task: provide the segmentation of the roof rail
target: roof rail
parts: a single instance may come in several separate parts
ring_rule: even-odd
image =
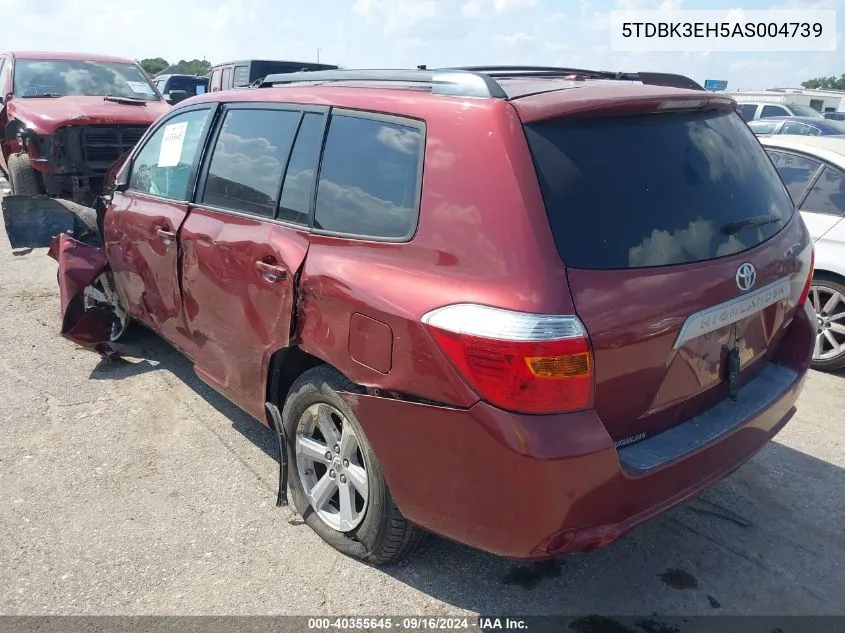
[[[537,66],[467,66],[454,69],[478,73],[482,73],[494,78],[533,77],[560,77],[572,75],[582,76],[586,78],[618,80],[639,81],[644,84],[699,90],[705,90],[702,86],[690,78],[680,74],[662,73],[642,71],[636,72],[624,72],[582,69],[563,67]]]
[[[705,89],[691,79],[682,75],[645,72],[633,73],[536,66],[482,66],[429,69],[422,65],[416,69],[311,70],[267,75],[257,87],[262,88],[297,83],[368,82],[392,82],[426,84],[431,86],[432,93],[457,96],[507,99],[508,95],[496,79],[522,77],[563,77],[574,75],[595,79],[640,81],[645,84],[700,90]]]
[[[357,82],[394,82],[430,84],[433,93],[460,96],[470,96],[507,99],[507,95],[495,80],[485,74],[451,69],[440,69],[436,70],[420,69],[411,70],[399,69],[394,70],[367,69],[363,70],[343,70],[305,71],[267,75],[260,87],[269,87],[277,85],[306,82],[314,82],[318,83],[350,81]]]

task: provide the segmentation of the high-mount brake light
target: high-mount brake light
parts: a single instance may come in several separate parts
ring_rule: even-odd
[[[571,315],[543,315],[519,312],[475,304],[457,304],[436,309],[423,316],[422,321],[429,327],[436,342],[462,375],[484,400],[500,408],[514,412],[540,414],[559,413],[586,409],[591,406],[593,394],[593,358],[586,330],[578,318]]]
[[[703,100],[679,99],[677,100],[664,101],[658,106],[658,110],[696,109],[705,107],[710,101],[705,99]]]

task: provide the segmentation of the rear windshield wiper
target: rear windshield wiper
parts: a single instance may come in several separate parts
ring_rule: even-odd
[[[752,228],[756,228],[771,224],[785,222],[782,217],[774,215],[763,215],[761,216],[756,216],[741,220],[728,222],[721,229],[724,234],[729,235],[733,235],[745,230]]]
[[[104,97],[104,101],[109,101],[123,104],[134,105],[139,105],[146,106],[147,101],[143,99],[139,99],[131,97],[124,97],[118,96],[108,95]]]

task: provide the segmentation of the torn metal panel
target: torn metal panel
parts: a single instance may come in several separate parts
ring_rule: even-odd
[[[62,232],[53,240],[48,254],[58,262],[58,277],[62,318],[61,335],[82,346],[90,347],[105,343],[109,340],[116,317],[114,311],[107,306],[99,304],[86,308],[84,294],[86,288],[109,267],[105,252],[101,249],[81,242]]]
[[[5,196],[1,202],[6,232],[12,249],[50,247],[54,237],[62,233],[70,234],[81,242],[95,246],[103,245],[95,209],[64,200],[43,196]]]

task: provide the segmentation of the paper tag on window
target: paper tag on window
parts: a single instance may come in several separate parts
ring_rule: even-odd
[[[180,160],[186,133],[188,122],[181,122],[179,123],[167,125],[164,130],[164,134],[161,145],[157,167],[172,167],[178,165]]]
[[[132,81],[127,81],[127,83],[133,92],[143,94],[152,95],[153,91],[151,87],[145,83]]]

